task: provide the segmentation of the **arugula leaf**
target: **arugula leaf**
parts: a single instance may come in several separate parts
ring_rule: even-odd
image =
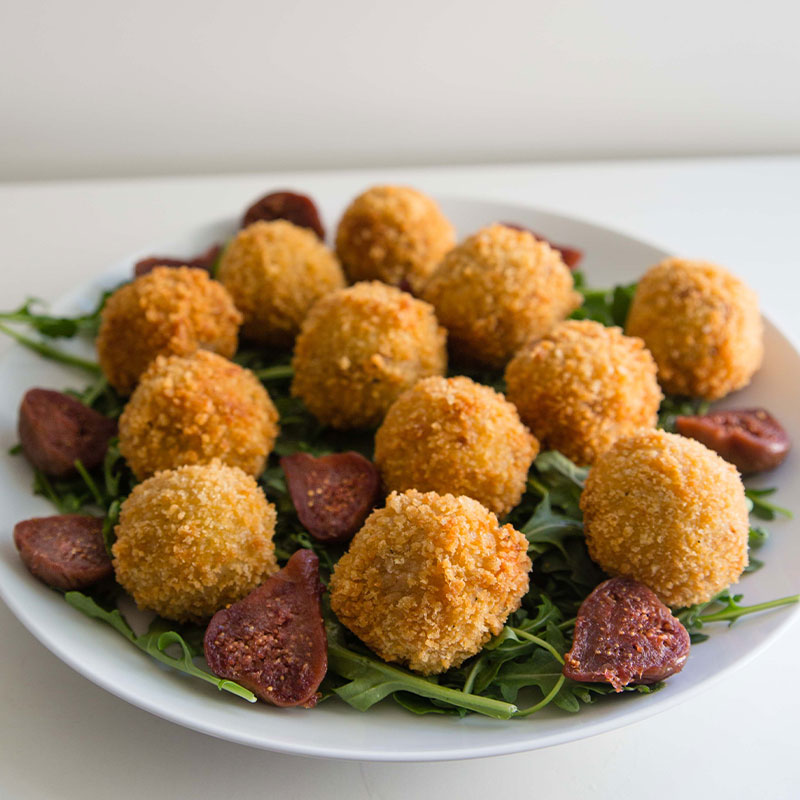
[[[570,318],[579,320],[586,319],[592,320],[607,326],[616,326],[624,328],[628,313],[636,288],[636,283],[616,286],[608,290],[600,290],[587,288],[582,273],[574,273],[575,287],[583,296],[583,304],[573,312]]]
[[[751,513],[758,518],[764,520],[772,520],[781,515],[789,519],[793,518],[792,512],[787,509],[768,502],[765,498],[775,494],[776,488],[759,489],[747,488],[745,492],[747,498],[751,504]]]

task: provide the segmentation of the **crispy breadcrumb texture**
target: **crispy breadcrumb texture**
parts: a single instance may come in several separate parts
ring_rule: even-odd
[[[451,351],[458,359],[500,369],[526,341],[543,335],[581,304],[581,296],[574,290],[573,279],[559,252],[527,231],[517,230],[495,223],[477,232],[447,254],[423,288],[421,296],[434,306],[438,318],[448,331]]]
[[[736,469],[698,441],[653,429],[617,441],[591,468],[580,502],[583,511],[586,540],[591,557],[609,574],[629,576],[649,586],[669,607],[681,607],[707,601],[739,579],[748,562],[749,519],[744,487]]]
[[[562,322],[541,339],[524,345],[509,363],[505,375],[508,398],[517,408],[523,421],[548,449],[556,449],[578,464],[589,465],[619,438],[629,435],[639,428],[656,427],[658,409],[663,397],[656,378],[656,364],[641,339],[623,335],[621,329],[586,320]]]
[[[242,336],[261,344],[280,347],[291,346],[307,313],[319,298],[344,286],[345,280],[337,258],[311,230],[297,226],[285,220],[258,221],[240,231],[225,249],[219,264],[218,278],[230,293],[236,306],[243,315]]]
[[[435,201],[426,195],[412,188],[400,186],[377,186],[368,190],[353,200],[343,214],[337,231],[336,242],[337,253],[350,281],[378,280],[397,286],[407,281],[414,290],[427,278],[444,255],[455,243],[455,231]]]
[[[662,387],[669,393],[715,400],[747,385],[761,364],[763,356],[763,327],[756,294],[739,279],[723,268],[707,262],[671,258],[648,270],[638,283],[627,321],[626,332],[641,337],[655,358]]]
[[[447,361],[444,329],[439,326],[431,306],[394,287],[376,281],[359,283],[328,295],[317,303],[308,316],[297,339],[293,358],[294,376],[291,394],[302,399],[311,413],[321,422],[338,429],[375,427],[380,423],[392,402],[420,378],[444,373]]]
[[[509,614],[516,610],[528,588],[531,563],[527,555],[527,539],[510,525],[500,526],[495,515],[471,498],[414,491],[390,494],[384,508],[374,511],[352,541],[348,552],[337,563],[330,583],[331,605],[340,621],[386,661],[402,663],[423,674],[437,674],[462,663],[501,630]]]
[[[522,423],[515,407],[491,388],[464,377],[446,378],[435,376],[421,380],[398,398],[388,412],[375,438],[375,460],[387,490],[400,492],[410,489],[470,496],[498,515],[503,515],[519,503],[525,488],[528,470],[539,449],[537,441]]]
[[[152,610],[166,618],[181,621],[205,621],[221,608],[241,599],[278,569],[272,540],[276,521],[276,512],[252,477],[237,468],[215,461],[207,465],[196,465],[160,472],[136,486],[122,505],[112,552],[116,578],[141,609]]]
[[[189,356],[158,356],[142,376],[119,420],[119,449],[140,481],[158,471],[185,465],[208,463],[216,458],[231,466],[235,466],[256,477],[261,474],[278,434],[278,413],[266,390],[253,373],[216,354],[206,351],[199,351]]]
[[[176,268],[158,267],[150,272],[121,287],[108,298],[101,314],[101,323],[96,344],[101,367],[110,384],[121,394],[130,394],[142,373],[157,355],[187,355],[199,349],[209,350],[230,358],[237,351],[238,329],[242,319],[229,294],[221,284],[211,279],[206,270],[183,267]]]

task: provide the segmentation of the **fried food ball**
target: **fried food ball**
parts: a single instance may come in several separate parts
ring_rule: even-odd
[[[121,394],[129,395],[142,373],[157,355],[187,355],[199,349],[209,350],[229,358],[237,350],[237,334],[242,318],[225,288],[202,269],[157,267],[150,272],[121,287],[108,298],[102,311],[97,347],[100,364],[109,383]]]
[[[446,366],[445,331],[438,324],[431,305],[414,298],[407,293],[379,282],[363,282],[328,295],[316,304],[304,323],[294,351],[292,394],[302,399],[311,413],[321,422],[340,429],[374,427],[380,423],[392,402],[420,378],[444,373]]]
[[[448,331],[451,351],[458,359],[500,369],[526,341],[543,335],[580,305],[581,297],[574,289],[573,279],[559,252],[527,231],[494,224],[469,237],[446,255],[423,288],[421,296],[434,306],[438,318]]]
[[[578,464],[588,465],[617,440],[643,427],[655,428],[662,395],[656,377],[656,364],[640,339],[626,336],[618,329],[587,320],[562,322],[541,339],[524,345],[509,363],[506,370],[507,396],[516,406],[523,421],[547,448],[558,450]]]
[[[738,580],[748,562],[749,517],[743,484],[735,467],[697,441],[659,430],[642,430],[618,441],[598,459],[591,469],[580,501],[587,544],[592,559],[609,574],[629,576],[649,586],[667,606],[678,607],[704,602]]]
[[[308,311],[319,298],[345,285],[344,275],[336,257],[312,231],[283,220],[270,221],[258,221],[241,230],[225,249],[220,261],[217,277],[231,294],[236,306],[243,315],[242,336],[260,344],[279,347],[291,346]]]
[[[499,633],[509,614],[516,610],[528,588],[531,563],[527,555],[527,539],[510,525],[499,526],[496,516],[470,497],[412,491],[390,494],[385,507],[372,513],[351,543],[349,550],[337,563],[330,583],[331,605],[339,620],[384,660],[402,663],[423,674],[439,673],[456,666],[479,651],[490,637]]]
[[[472,497],[497,514],[505,514],[518,504],[524,491],[529,468],[538,451],[538,443],[522,423],[515,407],[491,388],[464,377],[446,378],[435,376],[421,380],[399,397],[390,408],[375,437],[375,460],[387,490],[401,492],[410,488]]]
[[[656,360],[660,383],[666,392],[715,400],[747,385],[761,364],[763,355],[763,328],[756,294],[739,279],[721,267],[705,262],[671,258],[648,270],[638,283],[626,324],[626,333],[642,338]]]
[[[139,607],[177,621],[205,621],[221,608],[241,599],[278,569],[272,540],[277,514],[253,478],[238,468],[225,465],[218,460],[205,465],[191,465],[160,472],[136,486],[122,505],[112,552],[116,580],[131,594]]]
[[[432,198],[414,189],[400,186],[377,186],[368,190],[356,198],[346,209],[338,227],[336,239],[337,253],[350,281],[379,280],[397,286],[407,282],[412,289],[417,289],[455,242],[455,231]]]
[[[119,449],[138,479],[143,479],[159,471],[184,465],[208,463],[216,458],[257,477],[263,470],[278,433],[278,413],[266,390],[253,373],[216,354],[206,351],[199,351],[189,356],[158,356],[142,376],[119,420]]]

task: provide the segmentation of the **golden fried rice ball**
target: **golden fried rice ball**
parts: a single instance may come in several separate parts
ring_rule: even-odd
[[[580,305],[581,297],[574,289],[572,276],[558,252],[526,231],[517,230],[495,223],[469,237],[446,255],[422,290],[421,296],[434,306],[438,318],[448,331],[451,352],[461,359],[500,369],[526,341],[543,335]]]
[[[356,198],[345,211],[337,229],[336,250],[350,281],[378,280],[398,286],[406,280],[414,290],[429,275],[444,255],[456,243],[454,230],[433,199],[415,189],[399,186],[377,186],[368,190]]]
[[[130,394],[142,373],[157,355],[187,355],[199,349],[209,350],[230,358],[236,351],[238,329],[242,319],[229,294],[221,284],[211,279],[205,270],[182,267],[176,268],[159,267],[121,287],[109,297],[102,311],[97,346],[100,365],[110,384],[121,394]]]
[[[379,282],[363,282],[328,295],[316,304],[304,323],[294,351],[292,394],[302,399],[310,412],[321,422],[340,429],[374,427],[380,423],[389,407],[400,394],[423,377],[443,374],[446,368],[446,333],[438,324],[431,306],[398,289]]]
[[[627,321],[625,332],[641,337],[655,358],[662,387],[669,393],[715,400],[747,385],[761,364],[763,353],[763,328],[756,294],[739,279],[721,267],[705,262],[671,258],[648,270],[638,283]]]
[[[208,463],[216,458],[253,476],[261,475],[278,433],[278,413],[266,390],[253,373],[216,354],[206,351],[199,351],[189,356],[158,356],[142,376],[119,420],[119,449],[138,479],[143,479],[159,471],[184,465]]]
[[[588,465],[617,440],[641,428],[655,428],[662,395],[656,377],[656,364],[641,339],[625,336],[620,329],[585,320],[562,322],[541,339],[522,346],[506,368],[507,396],[516,406],[523,421],[547,448],[558,450],[578,464]]]
[[[644,430],[618,441],[598,459],[590,471],[581,499],[587,545],[592,559],[609,574],[629,576],[649,586],[667,606],[678,607],[704,602],[738,580],[748,562],[748,510],[742,481],[736,469],[698,441],[659,430]]]
[[[140,608],[154,611],[165,618],[181,621],[205,621],[221,608],[241,599],[278,569],[272,540],[276,521],[276,512],[252,477],[237,468],[215,461],[206,465],[192,465],[158,473],[136,486],[122,505],[112,552],[116,580],[131,594]]]
[[[387,490],[401,492],[411,488],[472,497],[498,515],[505,514],[518,504],[524,491],[529,468],[538,451],[538,443],[522,423],[515,407],[491,388],[464,377],[446,378],[435,376],[421,380],[394,402],[377,432],[375,442],[375,460]]]
[[[243,315],[242,336],[261,344],[282,347],[292,344],[308,311],[319,298],[345,285],[343,273],[336,257],[311,230],[297,226],[284,220],[258,221],[240,231],[225,249],[220,261],[217,277],[230,293],[238,309]]]
[[[354,538],[347,553],[337,563],[330,583],[331,605],[339,620],[384,660],[402,663],[423,674],[439,673],[456,666],[479,651],[490,637],[499,633],[509,614],[516,610],[528,588],[531,563],[527,555],[527,539],[510,525],[500,526],[495,515],[471,498],[409,490],[403,494],[391,493],[384,508],[374,511]]]

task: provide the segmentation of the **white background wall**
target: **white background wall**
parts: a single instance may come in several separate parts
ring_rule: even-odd
[[[374,0],[70,0],[0,0],[0,180],[83,176],[157,174],[359,165],[800,151],[800,4],[794,0],[672,0],[668,4],[644,0],[401,0],[389,3]]]

